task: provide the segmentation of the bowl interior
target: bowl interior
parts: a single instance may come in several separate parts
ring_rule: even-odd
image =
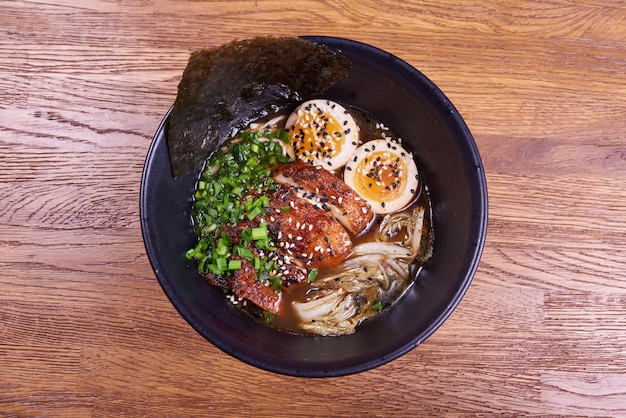
[[[173,181],[166,141],[167,115],[156,133],[147,157],[142,180],[140,202],[142,231],[148,255],[158,280],[176,309],[206,339],[222,350],[247,363],[274,372],[298,376],[316,377],[337,376],[363,371],[393,360],[418,345],[438,328],[457,305],[470,283],[479,261],[485,239],[487,218],[487,190],[481,160],[469,130],[456,110],[440,90],[420,72],[394,56],[368,45],[340,38],[308,37],[309,39],[339,50],[353,61],[353,67],[348,77],[335,85],[324,96],[362,109],[374,115],[399,135],[407,147],[415,153],[418,165],[426,174],[433,206],[435,240],[433,255],[402,299],[381,315],[365,322],[354,334],[337,337],[299,336],[275,330],[256,321],[230,303],[220,290],[207,284],[197,271],[195,262],[188,262],[183,254],[196,243],[190,220],[191,198],[199,170]]]

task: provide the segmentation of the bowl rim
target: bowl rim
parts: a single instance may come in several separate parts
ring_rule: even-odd
[[[334,50],[366,50],[379,65],[392,66],[395,72],[412,84],[417,83],[427,87],[437,103],[450,113],[447,117],[452,118],[454,134],[465,138],[464,145],[469,148],[470,154],[466,158],[471,158],[476,170],[476,179],[479,191],[478,200],[478,235],[475,240],[475,246],[470,263],[464,271],[465,276],[445,309],[437,315],[436,319],[409,343],[403,345],[381,357],[373,358],[361,363],[337,367],[329,370],[312,370],[310,365],[293,365],[269,364],[263,361],[259,361],[252,355],[245,353],[207,335],[202,326],[191,317],[190,313],[173,294],[171,283],[162,276],[160,260],[155,257],[155,243],[151,241],[149,231],[146,185],[149,181],[153,162],[159,141],[164,134],[172,107],[167,112],[160,123],[148,149],[142,174],[139,203],[142,237],[151,266],[162,289],[179,314],[200,334],[212,344],[227,354],[255,367],[280,374],[302,377],[334,377],[362,372],[389,362],[409,352],[429,337],[448,319],[467,291],[478,268],[486,240],[488,215],[488,200],[487,185],[483,165],[477,146],[469,129],[458,111],[441,90],[425,75],[405,61],[390,53],[371,45],[351,39],[328,36],[302,36],[303,39],[325,45]],[[308,335],[302,338],[313,338]]]

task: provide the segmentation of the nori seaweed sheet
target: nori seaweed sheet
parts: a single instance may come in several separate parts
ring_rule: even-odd
[[[235,41],[220,47],[195,51],[191,55],[178,87],[178,94],[170,115],[167,141],[174,178],[179,178],[196,168],[220,146],[251,122],[288,107],[299,101],[310,99],[320,95],[337,81],[347,75],[352,63],[348,58],[323,46],[297,38],[258,37],[249,40]]]

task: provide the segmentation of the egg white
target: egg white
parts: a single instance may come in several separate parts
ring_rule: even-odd
[[[418,188],[419,181],[418,170],[412,155],[398,143],[390,139],[380,139],[366,142],[357,149],[346,165],[344,173],[344,181],[371,205],[373,213],[386,214],[398,211],[407,206],[413,199]]]
[[[348,111],[338,103],[324,99],[315,99],[303,103],[296,108],[287,119],[285,127],[290,136],[293,152],[298,159],[322,166],[331,171],[343,167],[357,148],[359,140],[358,127],[355,121]]]

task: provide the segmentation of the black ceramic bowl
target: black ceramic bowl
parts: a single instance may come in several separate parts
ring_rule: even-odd
[[[231,304],[220,289],[211,286],[198,274],[196,264],[186,260],[184,253],[196,243],[190,219],[191,197],[199,171],[173,181],[166,141],[166,116],[155,136],[147,156],[142,180],[140,199],[141,225],[147,253],[157,278],[169,299],[184,318],[206,339],[225,352],[251,365],[282,374],[310,377],[339,376],[363,371],[386,363],[413,349],[433,333],[451,314],[466,291],[477,268],[485,239],[487,219],[487,194],[485,178],[480,157],[470,132],[458,112],[442,92],[420,72],[395,56],[368,45],[345,39],[324,37],[307,38],[340,51],[352,60],[353,66],[349,76],[335,85],[324,96],[362,109],[374,115],[398,134],[415,154],[420,168],[425,171],[433,204],[435,241],[433,255],[421,271],[414,284],[402,298],[385,313],[365,322],[354,334],[336,337],[300,336],[278,331],[258,322]]]

